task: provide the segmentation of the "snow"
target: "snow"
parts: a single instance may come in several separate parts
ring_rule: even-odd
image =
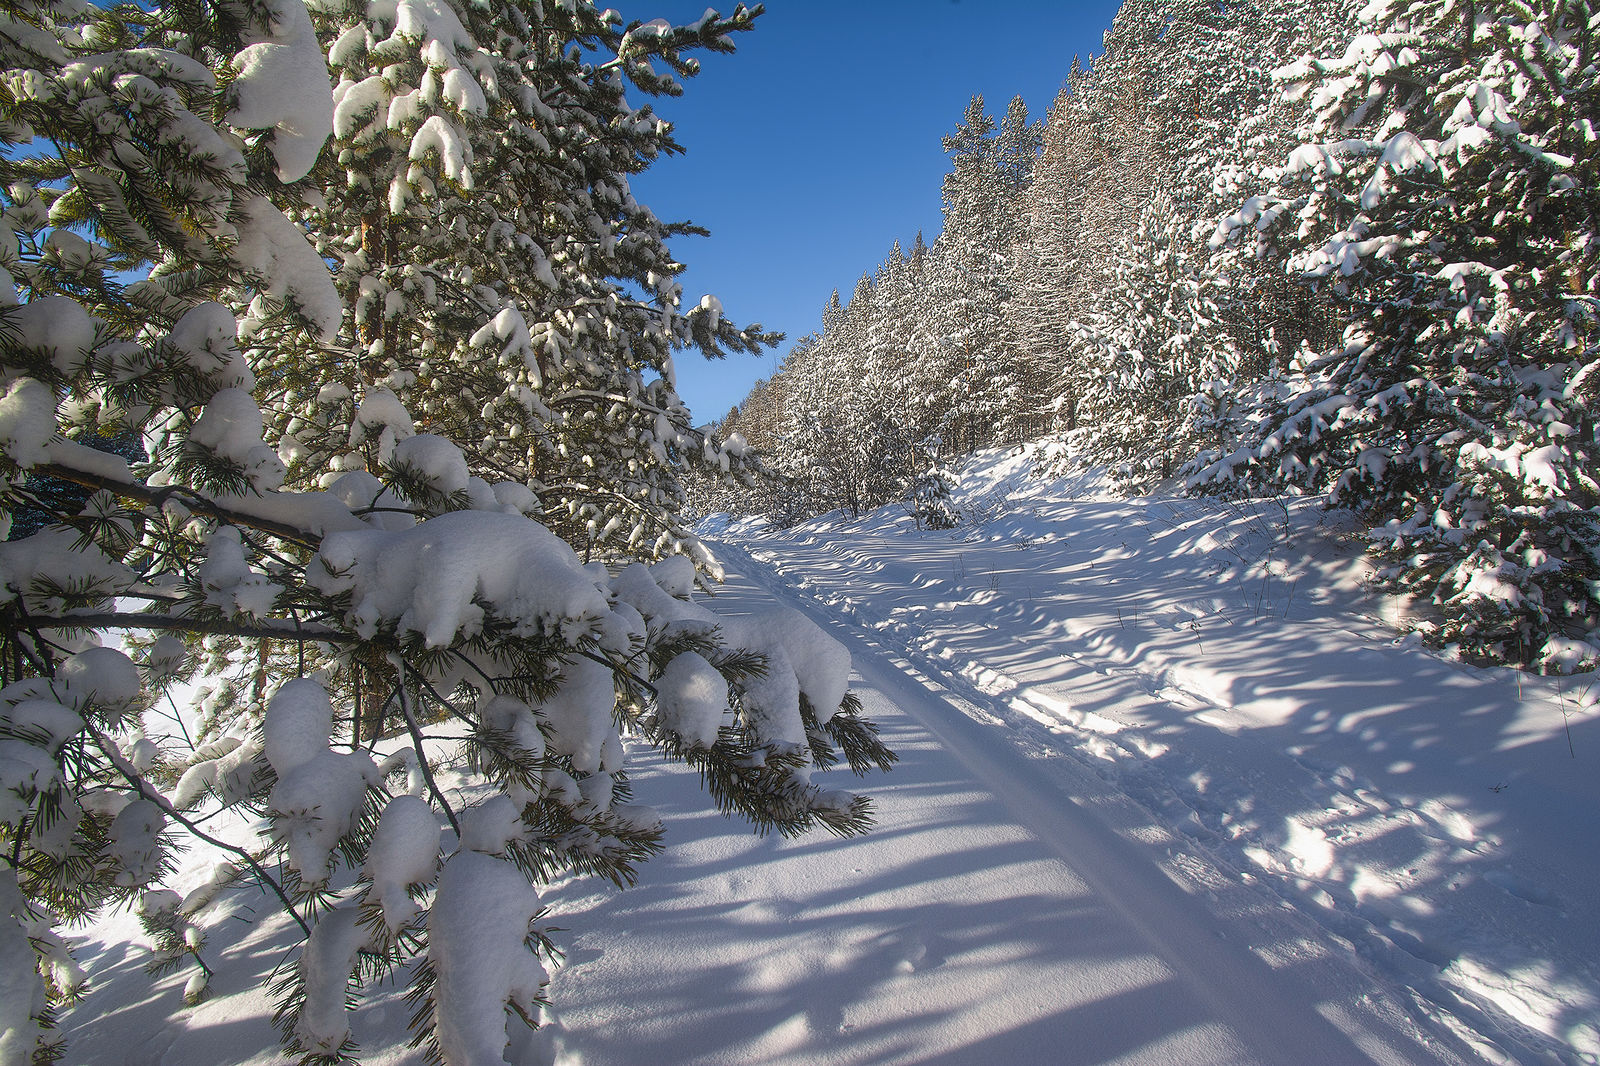
[[[60,779],[60,772],[53,757],[67,741],[82,728],[83,720],[77,712],[62,704],[49,686],[23,681],[0,690],[0,819],[15,825],[28,808],[32,796],[53,786]]]
[[[0,932],[0,1063],[23,1063],[33,1061],[36,1040],[39,1034],[38,1019],[44,1015],[46,1007],[46,990],[35,969],[33,950],[29,942],[29,930],[23,919],[26,909],[14,869],[0,870]]]
[[[494,1066],[505,1062],[508,1003],[530,1016],[537,1014],[536,1000],[547,978],[543,966],[525,945],[532,920],[542,907],[540,897],[517,868],[500,858],[464,849],[446,861],[429,917],[429,959],[436,975],[435,1014],[438,1041],[446,1061],[455,1066]]]
[[[1404,173],[1419,167],[1432,171],[1438,169],[1435,156],[1426,143],[1408,131],[1401,131],[1385,142],[1380,161],[1381,166],[1392,166],[1397,173]]]
[[[264,296],[292,303],[323,343],[332,343],[337,335],[343,313],[343,302],[334,286],[329,269],[310,242],[306,232],[288,219],[263,196],[247,197],[239,207],[238,240],[233,256],[244,271],[256,281]]]
[[[338,475],[328,486],[328,493],[336,498],[354,513],[359,512],[367,526],[385,530],[411,529],[418,519],[409,512],[408,502],[388,489],[377,476],[366,470],[355,470]]]
[[[133,482],[133,477],[127,460],[120,456],[68,440],[54,440],[46,446],[46,461],[62,465],[68,468],[110,481]]]
[[[236,387],[249,391],[255,387],[255,380],[236,344],[237,324],[231,311],[221,303],[209,302],[199,304],[189,310],[179,319],[165,341],[185,357],[185,361],[197,372],[210,377],[219,388]]]
[[[795,748],[805,744],[805,729],[798,700],[803,692],[821,722],[826,723],[835,714],[846,691],[850,660],[847,650],[809,619],[782,606],[740,618],[729,619],[672,594],[671,589],[680,589],[685,597],[692,586],[692,563],[669,558],[648,569],[637,563],[625,569],[612,583],[619,600],[634,607],[652,627],[678,626],[705,631],[720,627],[730,647],[757,651],[768,658],[765,674],[743,681],[744,702],[751,727],[762,743]]]
[[[74,654],[63,662],[57,674],[58,682],[64,683],[74,703],[91,705],[100,720],[114,723],[138,709],[144,702],[142,687],[137,668],[129,657],[121,651],[111,647],[90,647]]]
[[[535,763],[542,761],[547,749],[546,741],[531,707],[516,698],[504,695],[494,695],[480,702],[477,711],[483,731],[501,735],[502,742],[516,753]],[[533,794],[528,794],[524,786],[512,781],[507,794],[530,803],[538,797]],[[542,775],[537,769],[530,774],[531,784],[536,785]]]
[[[364,874],[373,883],[368,895],[381,905],[385,925],[392,937],[413,920],[420,908],[408,895],[408,886],[429,882],[437,867],[442,834],[439,817],[424,800],[413,796],[399,796],[389,801],[381,816],[366,858]]]
[[[250,34],[251,43],[233,57],[235,104],[226,121],[243,129],[273,129],[271,147],[279,180],[288,183],[308,175],[333,127],[333,105],[328,71],[308,12],[301,0],[285,0],[274,5],[275,23],[268,35]]]
[[[97,323],[76,301],[64,296],[46,296],[12,307],[5,318],[10,341],[19,348],[38,351],[49,359],[54,369],[63,374],[69,374],[86,362],[95,339]]]
[[[332,707],[324,688],[313,680],[297,679],[285,683],[273,698],[263,725],[266,756],[280,777],[297,766],[309,761],[325,749],[332,732]]]
[[[305,1003],[298,1019],[295,1032],[306,1052],[335,1055],[349,1036],[349,1025],[345,1003],[345,993],[356,963],[356,955],[368,942],[368,932],[356,923],[360,915],[352,908],[338,908],[324,915],[313,929],[300,960],[300,968],[305,990]]]
[[[509,622],[518,633],[558,632],[573,641],[586,634],[608,611],[605,597],[565,544],[540,525],[518,515],[471,511],[446,513],[405,530],[346,532],[329,534],[308,571],[308,583],[329,595],[351,593],[350,624],[367,639],[381,628],[421,634],[430,647],[442,647],[481,631],[486,612],[479,602],[492,605],[494,616]]]
[[[178,810],[189,810],[209,791],[215,791],[225,799],[246,793],[245,786],[256,755],[262,754],[257,743],[243,743],[236,736],[226,736],[220,743],[208,744],[195,754],[195,759],[186,769],[166,799]],[[239,780],[242,770],[245,781]]]
[[[676,598],[687,600],[693,592],[695,580],[695,570],[693,562],[686,556],[678,555],[667,557],[649,567],[650,576],[661,589]]]
[[[1092,478],[1030,481],[1021,457],[995,452],[968,468],[957,496],[985,501],[986,521],[945,535],[916,532],[905,515],[886,510],[851,523],[827,516],[785,532],[757,528],[722,551],[735,569],[774,565],[788,593],[841,617],[974,706],[971,715],[1005,732],[1032,760],[1074,761],[1133,802],[1183,850],[1238,884],[1251,884],[1357,953],[1388,983],[1416,1001],[1422,1023],[1463,1034],[1473,1059],[1589,1063],[1600,1050],[1599,923],[1577,913],[1597,872],[1595,809],[1600,713],[1584,700],[1597,689],[1592,672],[1558,679],[1471,667],[1424,648],[1403,630],[1428,620],[1420,607],[1366,590],[1367,564],[1343,538],[1339,518],[1302,501],[1234,505],[1162,497],[1128,500],[1103,492]],[[1552,664],[1581,665],[1584,648],[1552,648]]]
[[[530,387],[540,388],[543,384],[537,351],[534,346],[526,320],[516,308],[508,306],[502,309],[470,337],[469,345],[473,347],[493,347],[492,342],[498,341],[502,360],[515,356],[528,372]],[[552,288],[556,288],[556,282],[546,260],[541,257],[538,261],[538,277]]]
[[[34,379],[24,377],[9,383],[0,399],[0,453],[18,466],[26,468],[46,461],[46,444],[55,433],[55,396],[48,386]]]
[[[643,565],[625,570],[613,584],[651,625],[815,625],[848,654],[852,687],[903,761],[869,784],[879,825],[860,839],[756,837],[710,807],[692,770],[630,758],[629,783],[663,817],[667,848],[626,892],[567,876],[539,895],[507,861],[467,846],[447,859],[429,926],[441,989],[441,1038],[452,1061],[577,1066],[759,1062],[775,1066],[1000,1063],[1593,1063],[1600,1055],[1600,918],[1588,904],[1599,873],[1600,715],[1593,673],[1549,678],[1460,664],[1399,629],[1427,619],[1417,605],[1372,593],[1346,517],[1296,500],[1230,504],[1162,496],[1125,500],[1094,473],[1032,480],[1022,457],[990,452],[956,474],[956,504],[981,520],[947,532],[918,531],[901,508],[778,530],[763,522],[707,522],[731,575],[711,611],[672,596]],[[151,979],[115,937],[121,916],[103,916],[84,939],[95,1015],[119,1010],[115,1028],[66,1016],[74,1062],[168,1065],[275,1061],[265,976],[295,937],[286,919],[266,919],[214,963],[210,1000],[184,1013],[175,1008],[185,974]],[[327,752],[329,713],[311,682],[292,682],[267,716],[269,755],[294,762]],[[400,988],[367,988],[350,1030],[374,1066],[415,1066]],[[439,818],[423,799],[406,799],[406,829],[367,858],[391,892],[438,854]],[[503,1004],[531,1005],[545,972],[524,946],[530,917],[544,904],[568,958],[551,975],[545,1031],[527,1035]],[[491,851],[519,831],[514,810],[471,795],[460,806],[472,843]],[[526,707],[513,700],[479,705],[484,722],[537,744]],[[219,896],[219,913],[273,910],[257,889],[241,882]]]
[[[462,130],[456,125],[440,115],[433,115],[427,119],[412,137],[407,157],[414,162],[425,160],[431,154],[437,155],[440,168],[447,179],[460,183],[469,190],[473,185],[470,172],[471,148]]]
[[[48,612],[60,608],[62,600],[50,590],[70,588],[75,583],[86,584],[109,592],[132,583],[133,572],[122,563],[112,560],[93,547],[78,550],[76,533],[60,527],[48,527],[32,537],[0,543],[0,603],[8,602],[19,594],[25,597],[31,609]]]
[[[376,108],[376,119],[381,121],[383,114],[381,108],[391,100],[390,88],[382,75],[374,75],[358,81],[341,81],[334,91],[332,98],[335,104],[333,131],[338,138],[361,140],[363,131],[376,124],[372,121]],[[365,28],[357,24],[346,31],[339,41],[364,42]],[[330,61],[343,62],[337,43],[330,53]]]
[[[213,451],[221,457],[244,463],[254,449],[262,446],[263,417],[249,391],[238,388],[227,388],[216,392],[207,403],[188,437],[190,442]]]
[[[518,804],[508,796],[500,795],[466,810],[461,816],[460,851],[503,856],[510,845],[525,838],[526,834]]]
[[[274,830],[287,841],[287,865],[311,885],[325,881],[332,850],[360,814],[369,786],[381,783],[374,764],[366,752],[336,752],[327,747],[332,734],[332,708],[325,690],[315,680],[297,679],[284,684],[269,703],[263,725],[266,756],[278,778],[268,801],[274,816]]]
[[[542,513],[542,505],[537,495],[528,486],[514,482],[503,481],[495,483],[491,488],[497,502],[505,512],[535,517]]]
[[[187,649],[181,638],[171,634],[165,634],[156,638],[145,651],[144,669],[155,680],[163,680],[177,677],[182,671],[188,654]]]
[[[397,443],[415,435],[414,423],[410,414],[395,394],[387,389],[374,387],[366,391],[356,409],[350,440],[352,448],[370,441],[375,443],[379,462],[389,462]]]
[[[450,439],[432,434],[419,434],[401,441],[395,445],[390,461],[392,467],[402,469],[426,482],[433,491],[445,496],[468,491],[471,478],[464,453]]]
[[[699,654],[691,651],[681,653],[672,660],[656,681],[661,726],[678,734],[688,747],[711,747],[715,742],[728,705],[728,686],[723,677]]]
[[[282,486],[286,470],[276,451],[262,442],[263,417],[251,394],[243,388],[226,388],[217,392],[207,403],[188,436],[189,443],[212,452],[218,457],[243,467],[252,487],[259,491],[273,491]]]
[[[137,887],[148,884],[158,876],[163,849],[160,837],[166,826],[166,817],[155,803],[138,798],[124,806],[113,819],[108,830],[107,852],[115,871],[115,883],[122,886]]]
[[[239,532],[234,526],[219,527],[208,539],[206,555],[197,569],[196,575],[205,594],[205,603],[221,610],[226,617],[267,618],[281,589],[264,574],[250,568],[246,562]]]
[[[808,618],[793,612],[779,610],[757,618],[766,640],[781,644],[796,675],[799,691],[804,694],[816,712],[819,721],[826,724],[838,709],[847,689],[850,661],[849,651]]]
[[[561,688],[548,699],[535,702],[534,706],[549,727],[549,748],[554,752],[569,756],[575,770],[592,773],[601,769],[602,753],[607,740],[616,734],[610,715],[616,700],[614,680],[609,666],[576,656],[563,667]]]

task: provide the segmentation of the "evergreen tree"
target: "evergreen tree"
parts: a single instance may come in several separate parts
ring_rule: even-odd
[[[364,397],[393,395],[415,410],[428,429],[464,443],[474,476],[523,481],[535,490],[546,522],[580,548],[652,558],[698,548],[680,518],[682,472],[703,463],[719,470],[740,463],[695,431],[673,384],[672,349],[755,351],[775,338],[735,327],[712,297],[685,313],[665,239],[675,231],[632,198],[627,178],[677,146],[667,125],[625,99],[628,85],[648,95],[682,92],[675,78],[698,69],[688,50],[732,48],[727,35],[749,27],[747,10],[681,27],[622,24],[587,5],[549,8],[515,2],[404,7],[353,1],[322,8],[320,32],[339,78],[326,198],[304,220],[340,262],[339,289],[351,314],[330,363],[343,388],[312,393],[288,380],[271,406],[283,428],[312,426],[323,439],[349,439],[349,448],[325,456],[300,446],[298,473],[380,466],[387,461],[382,428],[359,415]]]
[[[1140,259],[1141,215],[1157,196],[1167,202],[1172,239],[1187,245],[1190,230],[1210,231],[1216,215],[1236,204],[1243,181],[1267,157],[1287,151],[1293,108],[1280,102],[1267,73],[1314,41],[1322,41],[1342,6],[1330,3],[1221,5],[1204,0],[1141,0],[1124,4],[1105,39],[1106,52],[1087,70],[1076,64],[1047,121],[1045,150],[1028,200],[1034,230],[1029,254],[1019,257],[1018,318],[1027,325],[1027,349],[1059,372],[1056,406],[1062,429],[1078,428],[1084,394],[1095,391],[1106,354],[1104,323],[1114,323],[1129,298],[1181,306],[1188,298],[1183,291],[1128,297],[1126,265]],[[1188,253],[1180,287],[1198,279],[1216,305],[1205,313],[1214,325],[1202,333],[1185,332],[1183,343],[1215,346],[1193,359],[1247,380],[1269,368],[1275,351],[1305,335],[1307,302],[1260,260],[1225,249],[1213,257]],[[1190,406],[1210,411],[1212,430],[1222,431],[1235,379],[1212,379]],[[1141,284],[1161,284],[1159,274],[1143,274]]]
[[[661,842],[660,819],[631,799],[619,730],[699,769],[715,804],[767,830],[861,832],[871,821],[865,800],[819,789],[810,776],[843,758],[857,771],[893,761],[844,688],[848,656],[802,618],[725,619],[693,601],[694,565],[684,556],[606,573],[528,516],[539,503],[522,479],[498,478],[466,408],[413,390],[407,353],[431,343],[442,367],[522,313],[525,289],[453,272],[441,224],[471,263],[483,210],[511,211],[516,180],[548,184],[546,228],[495,235],[537,235],[560,299],[617,296],[604,225],[560,245],[566,210],[586,196],[626,204],[592,157],[533,156],[490,197],[472,197],[465,128],[498,68],[517,107],[574,123],[621,120],[619,77],[663,89],[649,56],[690,72],[680,50],[747,23],[756,10],[683,28],[618,24],[579,4],[537,23],[506,6],[498,29],[443,1],[364,11],[334,62],[393,46],[395,87],[413,73],[422,119],[389,98],[381,141],[407,161],[367,171],[339,112],[310,16],[298,0],[107,10],[73,0],[10,0],[0,32],[5,241],[0,243],[0,523],[24,505],[47,511],[56,524],[0,545],[0,731],[0,1056],[9,1062],[60,1059],[49,1027],[84,982],[59,929],[108,905],[136,906],[165,966],[189,966],[188,998],[205,995],[207,938],[232,934],[210,909],[224,891],[259,886],[305,935],[278,991],[283,1042],[302,1062],[351,1062],[349,1008],[373,980],[410,980],[415,1038],[448,1065],[502,1060],[510,1013],[535,1019],[544,981],[538,883],[564,870],[625,882]],[[727,344],[715,307],[678,317],[666,300],[653,319],[619,306],[550,320],[560,348],[595,363],[585,381],[664,414],[666,425],[629,443],[630,414],[594,467],[677,444],[669,395],[641,377],[675,339]],[[149,703],[178,677],[194,679],[212,736],[198,745],[164,727]],[[395,191],[365,233],[317,183],[335,168]],[[186,897],[171,891],[175,852],[197,840],[226,858]],[[458,736],[470,807],[439,786],[437,745],[422,730]],[[478,379],[453,366],[438,380],[473,389],[541,354],[510,327],[497,340],[511,359]],[[107,431],[139,434],[145,455],[134,463],[82,443]],[[77,514],[38,489],[44,475],[93,491]],[[531,71],[530,49],[551,64],[554,80],[515,90],[505,60]],[[614,330],[662,326],[630,359],[622,338],[583,339],[608,322]],[[421,433],[398,393],[410,390],[425,418]],[[519,136],[561,136],[538,116]],[[408,314],[384,316],[399,291]],[[467,433],[468,452],[439,431]],[[120,631],[132,655],[106,645]]]
[[[1018,246],[1011,264],[1012,313],[1018,346],[1017,357],[1020,375],[1031,399],[1027,409],[1037,420],[1030,437],[1045,434],[1056,428],[1075,429],[1076,394],[1063,394],[1060,388],[1069,352],[1073,317],[1069,299],[1077,271],[1087,268],[1078,261],[1078,244],[1093,155],[1079,140],[1083,131],[1074,108],[1074,86],[1082,86],[1087,76],[1075,58],[1069,78],[1050,109],[1041,131],[1041,152],[1023,204],[1028,223],[1028,238]]]
[[[943,338],[948,372],[951,439],[955,447],[969,451],[995,440],[1005,410],[1019,402],[1020,379],[1016,371],[1016,342],[1009,325],[1010,263],[1016,249],[1026,239],[1021,197],[1030,182],[1039,139],[1039,129],[1028,122],[1026,109],[1019,97],[1013,100],[999,129],[985,112],[982,96],[974,96],[956,130],[944,139],[945,150],[951,157],[951,169],[943,184],[945,227],[938,244],[941,261],[933,292],[947,330]]]
[[[1436,634],[1479,655],[1571,668],[1600,656],[1600,603],[1595,592],[1600,543],[1594,427],[1596,332],[1596,161],[1588,118],[1597,108],[1593,3],[1550,0],[1532,4],[1421,0],[1374,5],[1369,27],[1338,56],[1308,60],[1284,72],[1289,90],[1310,100],[1313,118],[1274,186],[1225,221],[1218,239],[1257,238],[1325,297],[1348,305],[1353,319],[1340,342],[1295,361],[1282,398],[1264,409],[1254,443],[1201,472],[1202,481],[1302,485],[1367,513],[1397,585],[1429,595],[1444,610]]]
[[[1143,213],[1137,233],[1111,266],[1104,297],[1079,341],[1088,373],[1082,400],[1083,416],[1091,427],[1083,437],[1084,459],[1108,464],[1116,475],[1135,484],[1167,479],[1196,445],[1197,395],[1226,393],[1235,368],[1225,343],[1217,337],[1217,308],[1201,270],[1202,250],[1187,242],[1188,228],[1170,200],[1158,194]]]

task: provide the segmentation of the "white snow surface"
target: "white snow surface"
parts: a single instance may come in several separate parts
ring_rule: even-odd
[[[505,860],[471,850],[462,850],[446,861],[429,919],[430,957],[436,973],[435,1018],[440,1047],[451,1066],[491,1066],[504,1062],[509,1003],[531,1015],[538,1009],[534,1001],[546,978],[544,968],[522,944],[542,901],[520,871]]]
[[[0,453],[22,468],[30,467],[46,460],[46,444],[55,433],[56,400],[50,388],[36,379],[22,377],[8,384],[0,398]]]
[[[64,683],[74,702],[92,704],[103,718],[117,720],[137,709],[144,699],[137,668],[124,652],[113,648],[96,646],[77,652],[64,661],[57,675],[58,683]]]
[[[727,711],[729,694],[727,683],[709,662],[695,652],[687,651],[675,657],[655,682],[662,726],[677,733],[689,747],[711,747],[715,742]]]
[[[215,393],[205,405],[188,438],[190,444],[210,451],[220,458],[240,465],[254,488],[259,491],[272,491],[281,488],[286,471],[276,451],[263,443],[263,417],[250,392],[241,388],[224,388]]]
[[[562,669],[562,685],[551,697],[534,705],[550,729],[550,749],[569,756],[578,771],[593,773],[601,768],[603,750],[608,739],[617,735],[611,720],[611,712],[616,700],[615,683],[609,667],[586,658],[575,658]]]
[[[300,960],[301,973],[305,983],[306,1000],[296,1027],[297,1034],[307,1050],[329,1055],[336,1054],[349,1035],[348,1013],[345,1008],[345,994],[359,951],[368,944],[367,931],[357,924],[358,912],[350,907],[334,909],[316,924]]]
[[[447,438],[433,434],[423,433],[402,440],[394,446],[391,466],[408,468],[436,491],[446,496],[468,490],[471,478],[465,456],[459,447]]]
[[[364,752],[334,751],[328,746],[332,731],[332,708],[325,690],[314,680],[298,679],[285,683],[270,700],[263,724],[266,756],[278,778],[270,795],[270,808],[277,818],[277,830],[286,838],[287,864],[309,884],[321,884],[328,875],[331,851],[360,815],[368,786],[382,782],[371,758]]]
[[[1122,500],[1091,477],[1029,481],[1024,458],[993,452],[961,471],[955,500],[970,523],[952,532],[923,532],[893,507],[854,521],[826,517],[783,532],[757,521],[704,523],[732,577],[718,594],[716,615],[731,621],[793,609],[850,653],[852,686],[902,762],[865,782],[879,825],[861,839],[756,837],[712,809],[693,772],[636,752],[628,764],[635,795],[663,816],[667,847],[629,891],[574,877],[535,894],[503,859],[464,849],[447,860],[430,924],[446,993],[438,1020],[454,1061],[522,1066],[637,1064],[1126,1064],[1595,1063],[1600,1060],[1600,917],[1590,903],[1600,876],[1600,711],[1593,674],[1546,678],[1461,664],[1401,633],[1423,608],[1369,591],[1352,524],[1305,502],[1233,505],[1163,496]],[[225,890],[216,911],[229,934],[204,1004],[181,1008],[182,972],[150,979],[123,912],[87,928],[79,950],[92,992],[63,1022],[72,1062],[157,1065],[279,1062],[265,987],[296,932],[268,898],[246,884]],[[402,987],[369,988],[351,1026],[369,1065],[413,1066]],[[542,975],[518,945],[541,896],[567,958],[551,977],[545,1028],[530,1034],[503,1007],[526,1002]],[[652,626],[695,621],[639,567],[624,594]],[[457,796],[466,778],[446,766],[439,786]]]
[[[243,200],[238,209],[242,218],[238,225],[239,240],[234,250],[234,257],[249,276],[256,280],[262,295],[291,303],[325,343],[331,343],[337,334],[343,312],[343,302],[334,286],[328,267],[311,243],[305,230],[288,219],[266,197],[254,196]]]

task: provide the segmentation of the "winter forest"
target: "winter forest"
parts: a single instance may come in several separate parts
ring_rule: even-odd
[[[1429,597],[1441,610],[1428,635],[1480,659],[1562,670],[1593,666],[1600,655],[1594,417],[1597,330],[1594,11],[1588,4],[1352,3],[1174,3],[1127,0],[1090,66],[1075,65],[1042,122],[1014,98],[997,122],[977,97],[945,139],[944,230],[931,242],[896,247],[842,301],[836,292],[811,335],[721,423],[722,439],[754,448],[768,476],[747,491],[711,490],[709,507],[763,513],[784,524],[839,507],[853,513],[903,499],[931,526],[952,525],[947,466],[978,447],[1033,446],[1049,469],[1105,465],[1132,493],[1179,478],[1189,491],[1227,496],[1305,493],[1360,512],[1392,584]]]
[[[1049,557],[1060,485],[1095,482],[1093,561],[1164,588],[1163,570],[1221,542],[1238,560],[1207,573],[1255,590],[1254,641],[1289,629],[1296,598],[1330,612],[1381,592],[1416,608],[1369,662],[1346,634],[1317,649],[1327,669],[1397,678],[1398,704],[1493,690],[1514,713],[1550,699],[1574,765],[1506,800],[1559,806],[1558,825],[1592,835],[1592,808],[1573,808],[1600,653],[1600,236],[1600,9],[1591,0],[1125,1],[1097,53],[1073,62],[1042,120],[1017,97],[997,119],[977,96],[946,138],[943,232],[892,249],[736,409],[701,425],[677,391],[674,359],[748,357],[785,341],[708,297],[686,300],[672,241],[701,231],[636,201],[629,180],[682,148],[652,103],[691,90],[701,54],[734,52],[762,5],[672,26],[569,0],[0,0],[0,535],[0,1064],[270,1062],[549,1066],[610,1062],[1013,1062],[1059,1043],[1006,998],[1057,987],[990,959],[972,921],[902,918],[965,902],[1027,925],[1082,885],[1027,853],[1028,902],[1006,894],[982,848],[1025,836],[1088,855],[1085,895],[1129,898],[1105,911],[1130,965],[1210,1020],[1166,1029],[1165,1006],[1068,1021],[1089,1061],[1263,1062],[1299,1043],[1293,1062],[1600,1062],[1600,980],[1585,959],[1596,923],[1565,929],[1571,869],[1476,873],[1526,810],[1471,815],[1299,746],[1252,740],[1259,797],[1227,792],[1200,732],[1186,751],[1126,696],[1101,715],[1055,699],[1020,666],[991,671],[970,633],[1027,634],[1026,607],[997,561],[972,595],[965,552]],[[707,961],[704,995],[763,1004],[792,986],[807,1005],[751,1032],[699,1006],[642,1007],[661,970],[798,936],[808,887],[866,899],[849,876],[901,862],[882,890],[917,898],[736,981]],[[1218,616],[1186,604],[1147,646],[1118,606],[1105,676],[1200,722],[1199,699],[1248,715],[1247,662],[1289,661],[1268,642],[1225,662],[1203,651]],[[635,883],[676,931],[719,909],[746,923],[651,957],[614,910]],[[1344,875],[1342,837],[1295,806],[1385,824],[1393,892]],[[1531,909],[1451,955],[1458,922],[1439,901],[1460,887]],[[884,634],[918,671],[957,661],[937,727],[927,686],[885,668],[841,620]],[[1277,546],[1243,560],[1250,537],[1322,537],[1336,511],[1347,553],[1288,575]],[[1238,892],[1273,892],[1244,906],[1298,967],[1286,985],[1218,910]],[[1012,816],[954,803],[970,770],[1018,817],[976,843],[948,833]],[[1076,774],[1072,803],[1038,806],[1064,780],[1004,769],[1013,743]],[[918,792],[936,853],[921,857],[895,787]],[[648,972],[635,1001],[617,1002],[606,954]],[[675,839],[749,874],[666,865]],[[1086,837],[1065,811],[1097,797],[1117,816]],[[1157,498],[1172,539],[1129,547]],[[870,1019],[930,1003],[914,1037]],[[999,484],[1037,525],[995,525]],[[152,1012],[163,1035],[116,1047],[121,1028]],[[872,587],[915,542],[927,567]],[[1297,687],[1287,723],[1340,686]],[[961,889],[918,897],[972,855]],[[1472,795],[1533,779],[1520,762]],[[987,980],[996,1016],[961,1013]],[[1194,532],[1216,515],[1244,517],[1240,532]],[[930,748],[971,750],[953,771]],[[1038,632],[1091,640],[1056,619]]]

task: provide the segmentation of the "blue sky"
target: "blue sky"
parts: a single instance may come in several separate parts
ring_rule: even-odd
[[[980,93],[997,119],[1013,95],[1022,94],[1033,116],[1041,119],[1066,78],[1073,56],[1096,54],[1119,2],[1051,0],[771,0],[754,31],[736,36],[737,54],[701,54],[702,74],[687,82],[685,96],[655,101],[656,112],[674,124],[686,154],[662,160],[631,183],[635,196],[666,220],[691,220],[712,230],[710,238],[678,237],[672,250],[689,268],[682,278],[687,306],[709,291],[720,297],[733,320],[784,331],[790,339],[765,358],[737,357],[710,363],[688,351],[678,355],[679,390],[700,422],[719,417],[741,400],[756,379],[770,376],[794,339],[820,328],[820,310],[836,287],[846,299],[859,277],[886,258],[896,238],[908,247],[920,229],[931,243],[940,229],[940,182],[948,166],[940,138],[954,127],[972,94]],[[707,0],[632,0],[619,8],[625,17],[692,22],[706,9]]]

